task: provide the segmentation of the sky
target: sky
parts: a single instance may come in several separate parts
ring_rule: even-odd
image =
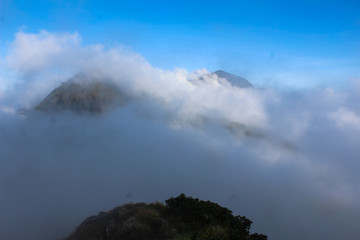
[[[6,52],[6,47],[14,38],[14,34],[20,31],[35,33],[41,30],[57,32],[80,33],[85,44],[103,44],[108,47],[121,45],[140,54],[154,66],[164,69],[184,68],[190,71],[203,68],[213,71],[222,69],[244,77],[258,84],[285,87],[307,88],[322,85],[342,85],[350,79],[359,76],[360,48],[360,1],[204,1],[65,1],[35,1],[37,2],[1,0],[0,5],[0,36],[1,52]]]
[[[181,193],[216,202],[253,221],[252,230],[269,235],[269,240],[335,239],[354,240],[359,237],[360,207],[360,149],[360,101],[359,42],[360,10],[358,1],[302,1],[296,2],[266,1],[179,2],[141,1],[136,2],[58,1],[0,1],[0,240],[38,240],[59,239],[66,236],[87,217],[128,202],[143,202],[161,201]],[[97,116],[63,112],[48,114],[33,110],[49,93],[68,79],[79,83],[97,81],[115,87],[129,99],[126,105]],[[254,88],[239,88],[211,73],[219,69],[244,77],[254,84]]]

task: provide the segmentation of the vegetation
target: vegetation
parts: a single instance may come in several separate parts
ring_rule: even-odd
[[[177,197],[166,200],[166,204],[158,203],[146,204],[144,203],[128,204],[118,207],[107,213],[101,213],[97,216],[90,217],[84,221],[70,237],[65,240],[81,240],[100,239],[104,240],[109,239],[120,240],[267,240],[266,235],[256,233],[250,234],[251,221],[245,217],[241,216],[234,216],[230,210],[215,203],[208,201],[202,201],[182,194]]]
[[[192,240],[244,240],[251,239],[266,240],[268,236],[261,234],[250,234],[249,230],[252,223],[250,220],[242,216],[233,216],[231,210],[209,201],[203,201],[186,196],[182,194],[177,197],[166,200],[166,213],[165,217],[169,220],[172,225],[182,233],[190,234]]]

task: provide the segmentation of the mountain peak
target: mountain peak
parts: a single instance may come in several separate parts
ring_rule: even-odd
[[[91,113],[100,113],[105,111],[109,108],[114,105],[122,106],[126,104],[126,99],[122,93],[116,87],[111,84],[95,80],[91,81],[85,81],[77,76],[65,82],[51,92],[35,109],[35,110],[47,112],[57,112],[65,110],[80,113],[88,112]]]
[[[249,82],[249,81],[244,78],[232,74],[222,70],[218,70],[214,72],[218,77],[226,79],[229,82],[234,86],[242,88],[246,88],[254,86]]]

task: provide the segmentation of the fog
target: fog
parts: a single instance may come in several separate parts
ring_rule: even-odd
[[[238,88],[212,74],[204,68],[191,73],[184,69],[165,70],[152,67],[142,56],[124,47],[110,48],[100,45],[84,45],[79,34],[41,32],[37,33],[18,32],[1,60],[0,71],[0,239],[60,239],[70,234],[84,218],[127,202],[143,202],[162,201],[181,193],[216,202],[253,221],[252,231],[268,234],[269,239],[355,239],[359,236],[360,208],[360,164],[358,158],[360,154],[360,108],[358,104],[360,95],[360,79],[350,79],[346,88],[325,87],[303,90],[284,90],[265,88]],[[100,115],[81,115],[71,112],[49,113],[33,112],[35,106],[56,87],[78,73],[90,80],[109,82],[117,86],[132,99],[126,106],[110,110]],[[18,113],[31,112],[27,117]]]

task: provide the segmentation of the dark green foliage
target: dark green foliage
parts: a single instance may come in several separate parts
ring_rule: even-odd
[[[67,240],[172,240],[268,240],[266,235],[255,233],[251,235],[249,231],[252,222],[244,216],[234,216],[230,210],[215,203],[208,201],[202,201],[182,194],[177,197],[166,200],[166,205],[157,202],[149,204],[141,203],[129,203],[114,209],[108,212],[99,213],[98,215],[87,218]]]
[[[190,197],[186,197],[183,193],[180,196],[166,200],[167,207],[167,213],[178,217],[189,224],[195,225],[199,224],[203,225],[206,224],[215,225],[221,222],[229,220],[230,215],[232,218],[232,212],[229,210],[209,201],[202,201]]]
[[[198,233],[196,238],[200,240],[222,240],[229,239],[228,235],[228,231],[224,228],[220,226],[216,225],[217,226],[210,226],[206,228]]]
[[[249,231],[252,223],[250,220],[243,216],[233,216],[232,211],[215,203],[208,201],[202,201],[196,198],[188,197],[184,194],[182,194],[177,197],[166,200],[166,214],[171,223],[175,225],[175,227],[181,231],[188,231],[193,232],[192,239],[197,240],[203,239],[216,240],[245,240],[249,239],[254,240],[264,240],[268,238],[265,235],[257,234],[250,235]]]
[[[161,205],[155,204],[150,204],[136,210],[133,215],[139,225],[124,239],[141,240],[151,240],[168,239],[175,236],[175,231],[171,227],[166,220],[162,218],[160,213]],[[161,208],[165,208],[163,204]]]
[[[156,203],[151,203],[147,206],[150,208],[157,210],[160,214],[161,215],[163,216],[164,215],[166,210],[166,206],[163,203],[159,202],[154,202]]]

